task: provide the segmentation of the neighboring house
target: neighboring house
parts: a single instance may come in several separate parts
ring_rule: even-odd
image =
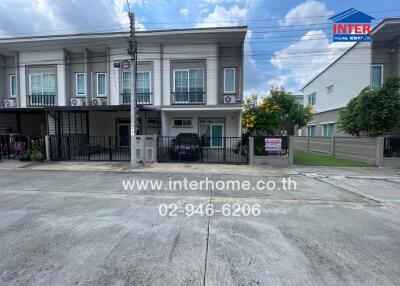
[[[130,121],[131,67],[127,61],[130,57],[127,52],[129,34],[125,32],[114,32],[0,39],[0,134],[17,133],[28,136],[42,136],[48,134],[84,134],[92,136],[130,136]],[[235,27],[165,30],[137,32],[138,44],[138,56],[136,89],[139,118],[138,134],[172,136],[182,132],[191,132],[207,136],[241,136],[241,105],[243,97],[243,46],[247,27]],[[119,145],[128,145],[128,140],[122,140]]]
[[[337,123],[339,119],[339,113],[348,103],[353,98],[357,96],[363,88],[370,86],[375,87],[379,87],[387,77],[391,75],[400,76],[400,55],[399,51],[400,37],[400,19],[395,19],[386,19],[376,26],[372,33],[372,42],[357,43],[350,48],[341,56],[330,65],[307,84],[301,90],[304,94],[304,104],[313,106],[315,113],[314,119],[309,123],[307,128],[303,128],[298,134],[313,136],[350,136],[337,129]]]

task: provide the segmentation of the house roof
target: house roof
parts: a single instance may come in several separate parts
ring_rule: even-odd
[[[217,27],[195,28],[173,29],[166,29],[148,30],[136,31],[136,35],[139,37],[146,36],[164,35],[167,36],[173,34],[193,34],[216,33],[239,32],[247,32],[247,26],[228,26],[224,27]],[[96,38],[129,36],[129,31],[120,31],[116,32],[104,32],[82,33],[67,34],[47,35],[16,37],[0,38],[0,44],[2,43],[20,41],[29,42],[27,41],[44,40],[62,39],[73,38]]]
[[[358,42],[356,43],[348,49],[341,55],[335,60],[330,64],[323,70],[313,78],[305,85],[301,88],[301,92],[302,91],[314,81],[324,73],[331,67],[348,53],[355,47],[360,43]],[[399,23],[400,23],[400,18],[385,18],[385,19],[375,26],[371,32],[372,36],[373,35],[378,31],[385,25],[388,23],[394,23],[392,22]]]

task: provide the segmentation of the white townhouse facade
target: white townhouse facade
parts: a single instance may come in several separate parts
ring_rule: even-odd
[[[132,68],[127,51],[129,34],[125,32],[114,32],[0,39],[0,134],[17,133],[29,136],[85,134],[92,136],[128,136],[130,132],[130,100],[132,81]],[[196,133],[200,136],[217,137],[224,136],[241,137],[241,116],[243,93],[243,45],[247,26],[232,27],[145,31],[137,32],[138,48],[136,91],[136,99],[138,110],[138,134],[148,135],[157,134],[165,136],[175,136],[180,133]]]
[[[337,129],[337,125],[340,111],[344,109],[352,98],[358,96],[361,90],[369,86],[373,88],[381,86],[385,79],[391,75],[400,77],[400,54],[399,50],[400,42],[400,19],[386,19],[376,26],[372,32],[372,42],[363,42],[357,43],[351,47],[342,55],[302,88],[305,105],[312,105],[315,113],[313,120],[308,125],[308,127],[298,131],[298,135],[317,136],[350,136]]]

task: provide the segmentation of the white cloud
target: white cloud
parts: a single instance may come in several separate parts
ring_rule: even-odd
[[[330,43],[326,34],[320,30],[312,30],[308,32],[298,41],[281,50],[274,52],[274,56],[270,59],[271,64],[278,68],[278,69],[287,71],[286,75],[301,87],[325,68],[345,51],[346,48],[350,47],[353,44],[344,42],[340,43]],[[317,38],[320,40],[315,40]]]
[[[320,23],[325,21],[327,17],[332,16],[333,12],[328,10],[324,3],[313,0],[307,0],[307,1],[291,9],[286,15],[284,19],[280,21],[281,25],[285,26],[289,25],[300,24],[307,24],[305,25],[311,24]]]
[[[221,26],[238,25],[239,23],[244,21],[250,11],[246,8],[241,8],[237,5],[232,6],[232,7],[227,9],[222,6],[216,5],[214,11],[207,16],[202,22],[195,25],[198,27],[212,27]]]
[[[126,10],[126,4],[127,4],[125,0],[114,0],[114,7],[116,20],[117,22],[125,27],[129,24],[130,20],[129,19],[128,13]],[[147,2],[144,0],[136,0],[132,1],[133,0],[129,1],[131,6],[136,4],[139,5],[147,5]],[[140,30],[145,30],[145,25],[136,19],[135,20],[135,27]]]
[[[242,5],[242,7],[236,4],[228,8],[218,5],[215,6],[211,13],[208,14],[196,27],[214,27],[218,26],[241,25],[245,24],[246,20],[250,13],[256,6],[258,2],[256,1],[249,1],[246,5]],[[267,83],[267,77],[265,72],[258,68],[256,62],[252,56],[252,50],[250,44],[250,40],[252,37],[252,32],[249,28],[244,44],[244,71],[245,69],[244,77],[244,96],[248,97],[254,94],[265,94],[268,88]],[[220,2],[217,0],[215,1],[211,0],[208,2]]]
[[[268,85],[271,87],[285,87],[285,86],[288,82],[289,79],[287,75],[279,75],[274,78],[273,78],[268,81]]]
[[[185,8],[181,8],[180,10],[180,14],[185,17],[188,15],[189,11],[189,9]]]

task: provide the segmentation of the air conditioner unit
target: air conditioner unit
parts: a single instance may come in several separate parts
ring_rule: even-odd
[[[85,106],[86,104],[86,100],[81,98],[71,98],[71,106]]]
[[[227,95],[225,96],[224,97],[224,104],[232,104],[236,103],[236,97],[233,95]]]
[[[6,99],[5,102],[5,107],[17,107],[17,104],[16,99]]]
[[[91,102],[92,106],[95,106],[106,105],[107,103],[106,99],[100,98],[93,98]]]

